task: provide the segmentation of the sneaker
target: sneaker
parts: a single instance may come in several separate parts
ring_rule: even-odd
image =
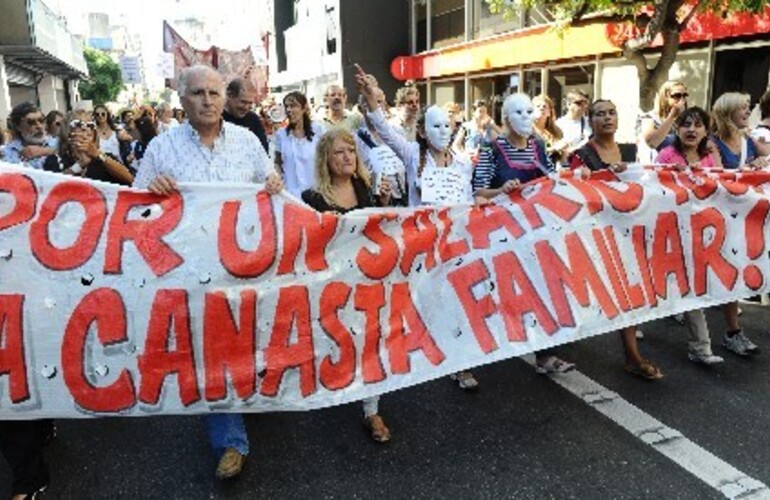
[[[221,458],[216,470],[216,478],[223,479],[232,478],[240,473],[243,467],[245,460],[245,456],[241,454],[234,448],[227,448]]]
[[[536,373],[540,374],[559,373],[565,373],[574,369],[576,364],[574,364],[563,360],[555,356],[550,356],[542,363],[536,363]]]
[[[700,353],[690,352],[688,355],[689,360],[697,364],[708,365],[713,365],[721,363],[725,360],[722,357],[711,354]]]
[[[462,389],[468,391],[474,390],[478,388],[478,382],[470,371],[462,371],[450,375],[450,378],[458,383],[458,386]]]
[[[759,347],[750,340],[744,333],[742,329],[734,336],[738,336],[745,347],[746,351],[751,354],[759,353]]]
[[[755,352],[756,352],[757,347],[743,335],[742,330],[740,330],[732,336],[724,335],[722,342],[722,346],[736,354],[743,356],[747,356]],[[752,346],[755,350],[750,350]]]

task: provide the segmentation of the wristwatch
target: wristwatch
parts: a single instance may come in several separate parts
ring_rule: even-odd
[[[98,159],[103,163],[104,163],[107,161],[107,157],[105,153],[103,152],[102,152],[98,155]]]

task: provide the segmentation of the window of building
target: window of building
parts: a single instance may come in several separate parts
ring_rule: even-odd
[[[716,52],[713,76],[711,105],[721,95],[726,92],[737,92],[751,94],[752,104],[756,104],[767,88],[768,82],[768,73],[770,66],[770,47],[759,47],[757,48],[745,48],[734,50],[721,50]]]
[[[464,41],[465,23],[465,4],[464,0],[432,0],[432,48],[436,48]]]
[[[549,70],[548,77],[548,86],[546,90],[547,94],[554,102],[556,112],[559,117],[566,112],[566,94],[571,90],[581,90],[587,93],[591,102],[594,98],[593,93],[595,69],[595,64],[585,64]]]

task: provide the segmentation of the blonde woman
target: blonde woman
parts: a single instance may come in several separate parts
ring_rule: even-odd
[[[711,138],[719,151],[723,167],[727,169],[756,169],[766,167],[768,163],[766,157],[770,152],[770,145],[758,142],[747,135],[750,111],[750,95],[734,92],[728,92],[720,96],[715,102],[712,109],[713,127],[714,133]]]
[[[768,163],[766,157],[770,150],[768,145],[756,142],[747,135],[748,120],[750,113],[750,96],[742,93],[728,92],[720,96],[715,102],[712,109],[713,132],[711,139],[718,150],[723,168],[728,169],[754,170],[767,167]],[[746,356],[757,353],[759,349],[753,342],[746,337],[739,323],[739,307],[737,302],[724,304],[723,308],[727,329],[722,341],[723,347],[740,356]]]
[[[658,151],[672,143],[674,131],[673,127],[677,117],[689,106],[687,101],[689,94],[686,86],[680,81],[672,80],[664,83],[660,88],[657,94],[653,111],[641,114],[637,124],[639,132],[637,157],[640,162],[650,163],[654,161]]]
[[[358,154],[356,142],[352,134],[342,127],[337,127],[324,134],[319,140],[315,157],[315,176],[316,182],[314,188],[302,192],[302,199],[309,205],[320,212],[335,212],[341,214],[354,210],[375,206],[387,206],[390,200],[390,187],[386,180],[380,181],[379,192],[374,196],[372,192],[369,173]],[[384,443],[390,440],[390,432],[379,413],[379,395],[363,400],[364,424],[374,442]]]

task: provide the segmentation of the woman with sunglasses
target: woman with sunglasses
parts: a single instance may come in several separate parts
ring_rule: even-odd
[[[639,131],[638,150],[637,157],[639,162],[648,163],[653,162],[659,151],[673,142],[674,136],[673,127],[676,119],[687,107],[687,99],[689,95],[687,88],[682,82],[673,80],[664,83],[659,90],[656,99],[654,109],[650,112],[642,114],[638,120],[637,127]]]
[[[59,152],[48,156],[43,165],[44,170],[73,175],[79,175],[91,179],[131,186],[136,171],[125,166],[111,153],[105,153],[100,148],[96,123],[75,119],[70,122],[66,135],[61,135],[64,139],[60,145]]]
[[[120,158],[120,148],[116,125],[110,112],[104,105],[98,105],[94,110],[93,114],[94,116],[99,139],[99,148],[106,153],[110,153],[116,158]]]

